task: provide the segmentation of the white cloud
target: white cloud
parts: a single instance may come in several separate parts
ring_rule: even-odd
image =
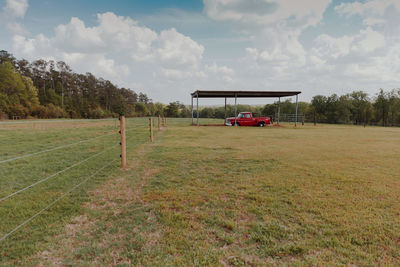
[[[204,51],[204,47],[198,44],[190,38],[179,33],[175,29],[165,30],[158,34],[152,30],[144,26],[139,26],[138,23],[129,18],[121,17],[109,12],[98,15],[98,25],[93,27],[87,27],[83,21],[77,18],[73,17],[68,24],[56,26],[54,37],[47,37],[43,35],[39,35],[33,38],[26,38],[21,35],[14,36],[14,50],[20,54],[29,58],[46,57],[51,57],[58,58],[77,65],[82,62],[92,61],[93,67],[88,69],[91,71],[102,69],[102,72],[110,75],[117,72],[111,70],[120,68],[127,69],[122,64],[118,67],[116,62],[110,58],[119,57],[125,58],[120,62],[127,62],[131,61],[140,62],[144,61],[149,62],[157,62],[161,64],[164,69],[178,70],[183,67],[187,71],[193,69],[197,69],[202,57]],[[130,55],[130,60],[126,59],[126,55]]]
[[[158,35],[155,31],[143,26],[139,26],[137,22],[128,17],[116,16],[114,13],[108,12],[103,14],[98,14],[99,26],[97,27],[101,40],[107,40],[107,49],[123,50],[128,52],[128,55],[134,60],[140,61],[144,60],[145,61],[150,59],[153,57],[152,52],[152,43],[158,39]]]
[[[203,56],[204,47],[195,42],[191,38],[179,33],[173,28],[173,29],[162,31],[159,37],[159,42],[157,52],[158,57],[165,63],[172,65],[181,65],[196,66],[201,60]]]
[[[323,15],[330,1],[306,1],[228,0],[204,0],[205,6],[204,13],[214,20],[228,22],[241,32],[248,35],[253,42],[253,46],[246,48],[246,57],[238,64],[241,71],[237,79],[254,88],[258,87],[274,89],[292,87],[312,87],[314,83],[321,85],[330,83],[332,87],[339,86],[357,86],[367,80],[372,84],[398,81],[397,74],[390,69],[398,70],[397,63],[388,57],[398,58],[397,51],[394,46],[396,37],[394,28],[399,26],[392,22],[398,20],[390,11],[396,10],[400,4],[399,0],[374,0],[363,3],[345,3],[336,7],[335,11],[347,18],[354,15],[363,16],[365,28],[354,34],[338,36],[333,36],[326,33],[322,34],[315,39],[310,48],[305,48],[299,40],[304,30],[309,27],[316,26],[323,20]],[[392,62],[385,66],[384,62]],[[385,26],[383,30],[377,27]]]
[[[355,15],[360,15],[364,16],[368,15],[376,15],[383,16],[386,9],[392,7],[400,9],[400,2],[397,0],[368,0],[365,2],[357,2],[359,1],[348,3],[342,3],[335,7],[335,11],[342,15],[349,17]]]
[[[315,40],[314,45],[309,54],[310,60],[310,71],[323,73],[324,77],[333,84],[335,83],[334,79],[339,77],[342,81],[355,87],[375,85],[381,87],[385,84],[392,84],[397,83],[400,79],[398,73],[400,70],[400,47],[397,42],[394,42],[386,37],[381,33],[372,29],[371,26],[354,35],[338,37],[333,37],[326,34],[321,35]]]
[[[339,14],[348,18],[356,15],[361,17],[363,20],[363,24],[369,26],[379,26],[384,27],[384,32],[389,34],[396,35],[400,34],[400,1],[396,0],[369,0],[362,2],[342,3],[335,7],[335,11]]]
[[[91,72],[97,75],[115,81],[122,86],[130,87],[131,85],[140,84],[158,95],[167,94],[169,92],[158,92],[165,86],[175,82],[175,87],[169,88],[177,91],[179,85],[188,89],[190,83],[195,82],[200,85],[207,81],[233,82],[233,72],[228,66],[219,66],[215,63],[211,66],[203,64],[204,47],[189,37],[180,33],[174,28],[163,30],[158,33],[150,28],[142,25],[128,17],[118,16],[110,12],[98,15],[98,24],[91,27],[86,26],[85,22],[75,17],[71,18],[70,23],[56,26],[52,37],[41,34],[30,38],[18,33],[13,38],[13,49],[16,56],[34,60],[40,58],[66,61],[76,72]]]
[[[307,29],[332,22],[323,17],[331,0],[308,1],[278,0],[204,0],[204,11],[201,19],[191,25],[201,32],[205,44],[211,44],[212,51],[205,51],[205,47],[196,39],[182,33],[171,26],[165,26],[165,30],[156,31],[131,18],[119,16],[110,12],[97,15],[97,24],[89,27],[83,20],[73,17],[68,23],[56,26],[53,34],[30,36],[20,32],[18,21],[27,12],[14,13],[13,26],[15,34],[13,41],[15,56],[31,59],[43,58],[66,61],[75,70],[79,72],[89,71],[127,87],[138,86],[156,100],[168,101],[188,99],[188,92],[197,89],[204,89],[293,90],[297,89],[304,90],[306,98],[318,93],[340,93],[343,88],[360,89],[396,86],[399,82],[400,64],[400,0],[371,0],[339,4],[334,9],[342,20],[349,20],[353,16],[360,16],[364,24],[356,25],[357,32],[343,30],[341,35],[336,31],[329,32],[330,24],[320,29],[329,29],[322,34],[302,43],[304,39],[319,31],[310,30],[303,35]],[[226,30],[221,38],[230,39],[233,35],[242,41],[230,45],[228,41],[222,42],[218,37],[204,38],[204,25]],[[187,32],[192,26],[180,26],[182,19],[178,13],[174,13],[174,22],[169,24]],[[221,53],[215,53],[219,50],[235,51],[239,47],[243,52],[243,56],[232,55],[228,58]],[[185,13],[183,17],[187,19],[189,15]],[[209,41],[214,38],[218,43]],[[234,33],[229,33],[229,27]],[[213,34],[218,32],[213,28]]]
[[[354,37],[350,36],[344,36],[335,38],[326,34],[322,34],[315,39],[315,45],[312,50],[313,54],[318,57],[328,59],[326,58],[336,59],[342,56],[348,55],[349,54]]]
[[[327,34],[323,34],[317,37],[314,42],[314,45],[310,53],[312,56],[317,57],[324,61],[327,60],[333,63],[344,58],[352,58],[355,62],[358,56],[367,60],[377,49],[384,48],[386,43],[385,38],[383,35],[369,27],[366,29],[361,31],[357,34],[349,36],[347,35],[340,37],[333,37]]]
[[[192,70],[186,71],[188,70],[173,69],[169,69],[161,68],[157,76],[157,74],[156,73],[156,77],[163,77],[172,80],[177,81],[175,80],[180,80],[192,78],[202,78],[206,77],[206,75],[203,71],[197,70]]]
[[[286,26],[295,28],[302,27],[302,28],[314,25],[321,21],[324,12],[331,0],[305,0],[301,1],[283,0],[204,0],[204,11],[212,19],[220,21],[234,21],[243,25],[247,25],[251,27],[258,25],[266,26],[267,25],[275,25],[278,23],[284,23]]]
[[[210,65],[206,65],[206,69],[211,72],[213,73],[226,75],[231,76],[234,74],[234,70],[226,66],[218,66],[214,61],[214,63]]]
[[[4,8],[4,12],[15,18],[23,18],[25,15],[29,5],[28,2],[28,0],[7,0]]]
[[[375,31],[370,27],[366,28],[368,29],[362,30],[361,30],[359,35],[355,36],[355,43],[352,48],[354,51],[359,52],[371,53],[372,52],[379,48],[381,48],[385,46],[385,37],[380,33],[376,31]]]
[[[206,65],[205,68],[208,73],[211,73],[219,77],[225,82],[231,83],[235,82],[234,77],[234,71],[233,69],[226,66],[219,66],[214,62],[210,65]]]
[[[400,78],[398,74],[400,71],[400,45],[396,44],[389,48],[386,54],[379,56],[375,56],[370,58],[362,64],[356,62],[347,65],[344,70],[344,74],[349,78],[360,78],[361,80],[385,83],[388,82],[393,82],[400,83]]]
[[[319,1],[307,0],[303,1],[279,0],[204,0],[204,12],[211,18],[217,21],[226,21],[232,23],[235,29],[238,29],[248,35],[253,43],[253,47],[246,48],[246,54],[249,59],[260,65],[256,69],[262,73],[269,73],[278,77],[288,77],[284,74],[299,68],[304,67],[307,61],[307,53],[299,40],[301,33],[308,27],[317,25],[322,20],[323,15],[331,0],[323,0]]]
[[[59,25],[55,30],[55,36],[53,39],[53,41],[57,47],[62,46],[65,50],[70,51],[74,51],[78,50],[82,52],[85,51],[89,51],[95,48],[104,48],[105,44],[102,39],[101,35],[101,29],[97,27],[90,28],[85,26],[84,22],[77,18],[73,17],[68,25]]]
[[[17,22],[18,19],[22,19],[25,15],[29,6],[28,1],[29,0],[6,0],[6,4],[3,8],[2,12],[0,14],[0,23],[6,26],[7,29],[14,33],[25,34],[27,33],[27,31],[21,24]]]

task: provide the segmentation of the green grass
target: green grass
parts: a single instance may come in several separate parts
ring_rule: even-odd
[[[39,122],[10,123],[0,124],[0,161],[17,157],[64,145],[72,144],[79,141],[99,137],[93,140],[64,148],[0,164],[0,199],[67,168],[88,158],[92,158],[23,192],[0,202],[0,237],[1,237],[38,212],[71,188],[113,160],[119,160],[119,147],[118,120],[99,120],[61,121],[52,120]],[[0,264],[9,263],[35,253],[48,246],[49,242],[49,237],[63,230],[62,228],[69,219],[82,211],[81,204],[88,200],[87,189],[103,182],[112,174],[118,174],[118,163],[115,162],[103,170],[87,183],[83,185],[49,209],[6,239],[0,242]],[[127,119],[127,125],[128,155],[139,145],[147,142],[148,138],[147,118],[141,119]]]
[[[99,177],[85,190],[70,197],[56,208],[13,237],[10,246],[0,248],[14,251],[14,254],[3,254],[3,263],[32,264],[100,265],[185,266],[229,265],[233,266],[304,265],[398,265],[400,257],[400,128],[391,128],[319,125],[315,127],[311,125],[294,128],[291,124],[284,127],[205,127],[187,126],[189,119],[169,119],[168,130],[157,135],[153,144],[146,143],[147,132],[143,129],[143,144],[131,149],[127,172],[112,171]],[[68,183],[61,178],[51,186],[56,192]],[[54,219],[52,224],[41,227],[50,217]],[[33,194],[26,205],[31,205],[36,199]],[[35,248],[27,250],[22,239]],[[13,209],[22,210],[20,202]],[[1,204],[1,213],[5,204]]]

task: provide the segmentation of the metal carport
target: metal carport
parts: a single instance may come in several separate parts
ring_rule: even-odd
[[[193,98],[196,98],[197,102],[197,125],[199,125],[199,98],[225,98],[225,118],[226,116],[226,98],[235,98],[235,122],[237,117],[237,98],[278,98],[278,123],[279,125],[280,107],[280,98],[283,97],[296,96],[296,113],[295,126],[297,126],[298,102],[298,96],[302,91],[226,91],[204,90],[197,90],[191,94],[191,102],[192,120],[192,124],[194,124],[194,119]]]

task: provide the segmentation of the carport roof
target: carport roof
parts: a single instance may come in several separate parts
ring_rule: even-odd
[[[197,90],[191,94],[192,97],[205,98],[223,98],[227,97],[248,98],[264,98],[281,97],[285,97],[297,95],[301,93],[301,91],[224,91],[204,90]]]

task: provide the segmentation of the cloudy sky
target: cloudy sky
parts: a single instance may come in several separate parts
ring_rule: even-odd
[[[309,101],[314,94],[342,94],[356,90],[365,90],[373,96],[380,88],[391,89],[400,87],[400,0],[367,0],[361,1],[317,0],[136,0],[0,0],[0,48],[13,53],[16,57],[32,60],[42,58],[66,61],[75,71],[84,73],[88,71],[110,80],[118,85],[145,92],[154,100],[166,103],[176,100],[190,103],[189,93],[197,89],[242,90],[302,90],[301,100]]]

